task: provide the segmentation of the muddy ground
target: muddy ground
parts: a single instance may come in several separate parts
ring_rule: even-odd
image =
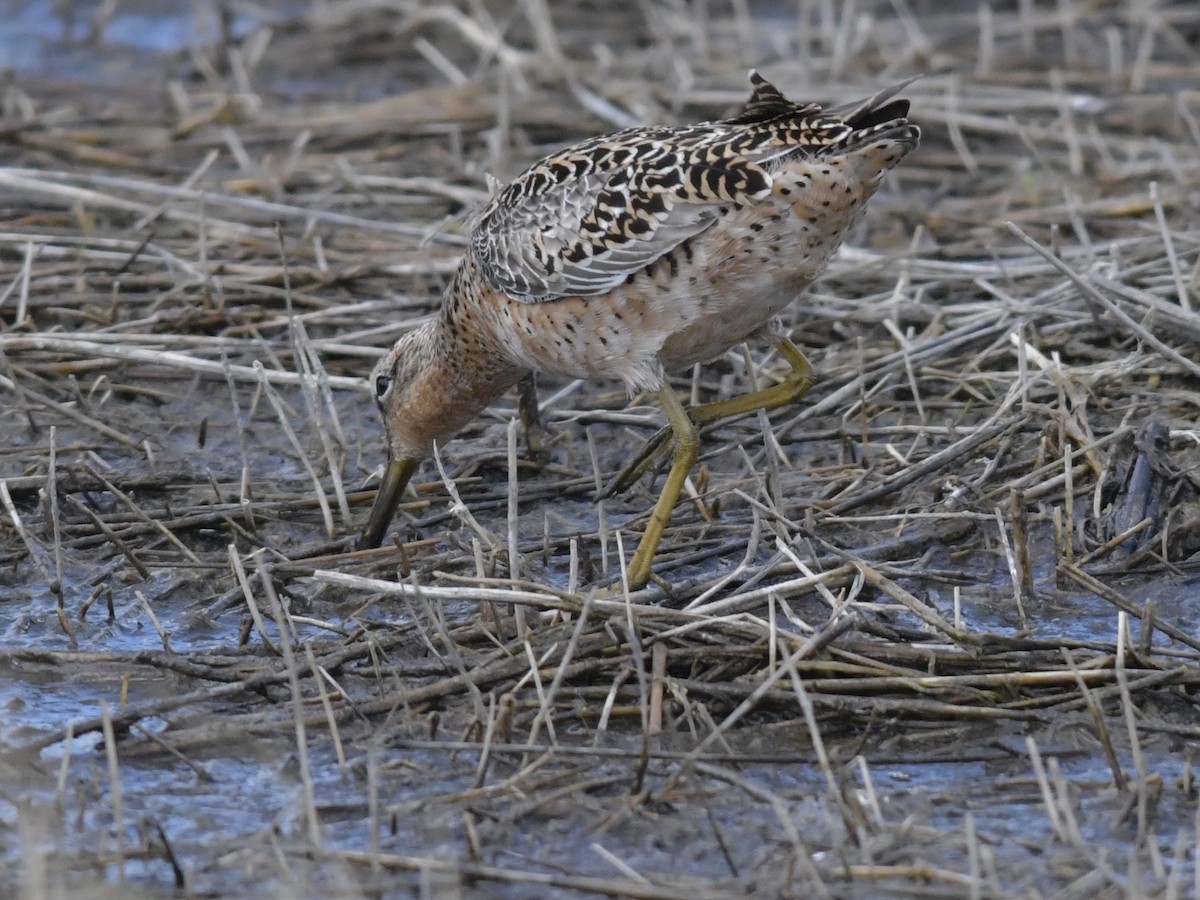
[[[27,3],[0,28],[0,218],[0,894],[19,896],[761,896],[1182,897],[1199,894],[1197,755],[1200,339],[1200,14],[1191,3],[590,3],[562,2],[175,4]],[[607,597],[657,495],[652,476],[610,501],[593,498],[663,421],[653,397],[627,397],[619,384],[539,380],[549,459],[530,459],[509,395],[422,468],[388,547],[354,549],[386,454],[366,375],[385,347],[435,309],[492,174],[506,180],[546,151],[630,124],[716,118],[744,99],[752,65],[794,97],[840,103],[905,77],[924,143],[889,179],[825,277],[788,311],[785,324],[822,376],[802,405],[713,427],[655,566],[664,584]],[[750,345],[674,382],[693,403],[742,393],[787,371],[766,346]]]

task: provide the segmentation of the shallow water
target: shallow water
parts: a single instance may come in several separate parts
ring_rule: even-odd
[[[116,3],[100,29],[96,29],[99,15],[106,5],[102,0],[72,0],[63,4],[52,0],[14,0],[0,25],[0,69],[9,69],[21,76],[57,78],[87,82],[121,84],[135,72],[159,72],[162,56],[214,44],[221,36],[222,28],[217,3],[181,3],[174,0],[138,0]],[[239,4],[224,4],[231,14],[227,24],[229,33],[239,38],[265,20],[265,9]],[[297,3],[273,4],[281,16],[298,7]]]

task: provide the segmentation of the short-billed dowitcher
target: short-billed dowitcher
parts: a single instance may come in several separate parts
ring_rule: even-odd
[[[903,83],[860,102],[826,110],[814,103],[794,104],[754,71],[750,100],[732,118],[686,126],[636,127],[580,143],[540,160],[496,194],[474,220],[469,248],[445,293],[440,316],[402,337],[373,371],[372,382],[388,434],[390,461],[362,537],[364,547],[379,546],[404,489],[420,462],[526,374],[543,371],[569,377],[619,377],[631,391],[656,391],[673,436],[672,466],[626,574],[631,587],[640,588],[650,579],[652,560],[698,450],[698,425],[799,399],[814,383],[813,370],[799,349],[769,326],[770,321],[818,276],[888,172],[918,145],[919,129],[907,120],[909,101],[895,98]],[[685,410],[663,375],[706,361],[758,333],[772,341],[792,369],[781,383],[738,397]]]

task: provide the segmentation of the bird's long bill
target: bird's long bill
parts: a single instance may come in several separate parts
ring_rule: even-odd
[[[379,548],[387,529],[391,523],[403,492],[419,464],[419,460],[405,458],[390,460],[377,492],[376,498],[359,542],[359,549]]]

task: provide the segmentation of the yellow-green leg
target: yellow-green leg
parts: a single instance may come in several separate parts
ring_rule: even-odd
[[[764,409],[768,410],[796,402],[809,392],[816,379],[815,372],[802,351],[785,336],[771,335],[778,353],[789,363],[791,370],[782,381],[769,387],[730,399],[702,404],[687,410],[685,414],[694,427]],[[668,438],[676,431],[673,424],[656,433],[602,494],[601,499],[620,493],[631,485],[658,461]]]
[[[816,379],[814,370],[802,351],[785,337],[776,337],[775,344],[777,351],[789,363],[791,370],[782,381],[769,387],[730,399],[702,404],[689,410],[689,416],[694,423],[701,425],[763,409],[767,410],[794,403],[808,393]]]
[[[652,561],[688,475],[698,456],[699,437],[697,428],[669,385],[665,383],[659,388],[658,396],[667,416],[673,440],[672,465],[641,540],[628,567],[628,582],[631,590],[639,590],[650,580]]]

